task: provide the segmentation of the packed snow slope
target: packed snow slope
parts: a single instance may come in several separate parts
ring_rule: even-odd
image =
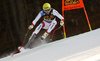
[[[16,54],[11,58],[11,56],[10,56],[0,59],[0,61],[100,61],[100,28],[95,30],[94,30],[78,35],[63,39],[53,42],[45,44],[42,44],[41,46],[30,49],[25,50],[20,53]]]

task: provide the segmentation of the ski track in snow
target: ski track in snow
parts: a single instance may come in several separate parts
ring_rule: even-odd
[[[1,58],[0,61],[100,61],[100,28],[95,30],[94,30],[78,35],[63,39],[53,42],[45,44],[43,44],[37,47],[31,49],[27,49],[21,52],[22,53],[15,54],[11,59],[11,56],[5,57],[6,58]]]

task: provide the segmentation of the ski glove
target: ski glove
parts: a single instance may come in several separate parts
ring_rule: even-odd
[[[62,19],[60,22],[61,27],[62,26],[64,25],[64,21]]]
[[[30,30],[35,26],[31,25],[27,28]]]

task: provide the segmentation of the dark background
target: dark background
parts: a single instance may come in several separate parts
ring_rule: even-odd
[[[0,0],[0,58],[1,58],[8,55],[7,53],[15,52],[16,51],[18,46],[22,45],[23,39],[24,41],[25,34],[27,31],[28,26],[30,25],[33,20],[42,9],[42,5],[46,2],[50,3],[52,7],[52,8],[56,9],[61,15],[62,11],[62,0]],[[65,24],[67,37],[74,36],[74,35],[78,35],[78,34],[90,31],[88,25],[85,15],[83,8],[79,9],[72,10],[66,11],[65,12]],[[90,22],[92,29],[93,30],[99,28],[100,28],[100,0],[83,0],[85,6]],[[61,28],[62,29],[57,30],[54,35],[53,41],[55,41],[63,38],[63,29]],[[31,34],[34,30],[37,25],[42,21],[42,17],[38,22],[34,28],[34,29],[31,30],[28,35],[27,38],[28,39]],[[58,24],[56,28],[60,27],[59,22],[60,21],[57,17],[57,20]],[[45,30],[41,30],[41,31],[37,37],[45,32]],[[52,31],[50,35],[49,39],[51,37],[52,33]]]

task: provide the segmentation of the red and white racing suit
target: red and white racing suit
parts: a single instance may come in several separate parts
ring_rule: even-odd
[[[50,14],[46,14],[43,10],[39,12],[39,13],[35,19],[33,20],[32,25],[35,25],[39,19],[43,16],[44,18],[44,20],[38,25],[33,33],[34,34],[38,34],[41,29],[41,28],[46,29],[48,29],[46,31],[48,34],[55,28],[57,24],[56,18],[57,16],[60,20],[64,21],[64,19],[56,10],[52,8],[50,12]]]

